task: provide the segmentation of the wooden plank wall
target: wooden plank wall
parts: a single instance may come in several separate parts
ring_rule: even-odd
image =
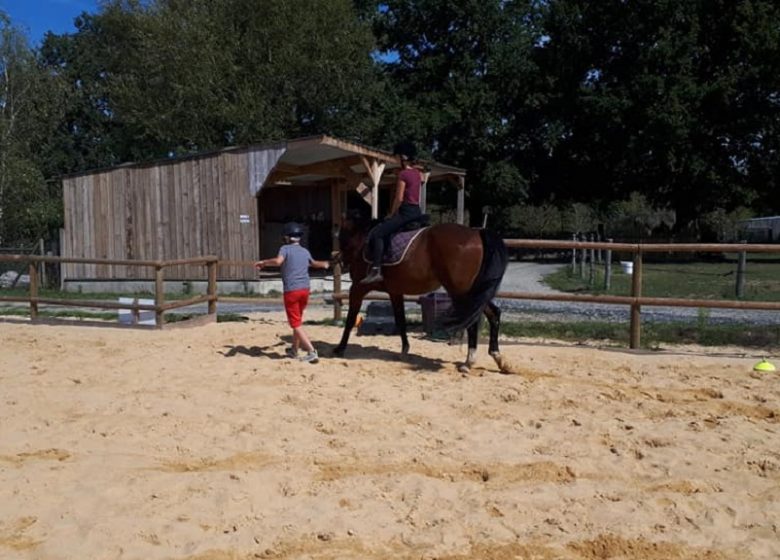
[[[247,152],[223,152],[203,157],[146,166],[125,167],[63,179],[64,227],[62,255],[87,258],[165,260],[213,254],[224,260],[255,260],[259,257],[257,200],[249,191],[248,158]],[[63,268],[64,279],[153,279],[155,272],[151,268],[130,266],[66,264]],[[205,278],[205,267],[179,266],[166,270],[166,278],[185,280]],[[230,267],[220,270],[220,279],[254,279],[254,271],[245,267]],[[249,223],[241,223],[240,215],[249,216]]]

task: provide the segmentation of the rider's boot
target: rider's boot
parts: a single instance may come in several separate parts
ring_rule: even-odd
[[[384,240],[380,238],[373,240],[373,263],[368,274],[361,282],[361,284],[371,284],[383,281],[383,278],[381,268],[382,257],[384,250]]]
[[[365,278],[361,280],[361,284],[370,284],[379,282],[383,281],[383,275],[382,277],[381,267],[376,266],[372,266],[368,274]]]

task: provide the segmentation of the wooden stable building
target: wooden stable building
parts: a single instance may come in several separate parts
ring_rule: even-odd
[[[274,255],[280,242],[282,223],[293,220],[303,223],[308,231],[304,242],[316,258],[326,258],[337,248],[334,233],[346,208],[368,203],[374,217],[378,217],[380,197],[385,199],[395,183],[400,161],[388,152],[327,136],[316,136],[272,144],[231,148],[181,158],[120,166],[63,177],[64,227],[61,233],[61,256],[66,257],[121,260],[172,260],[212,254],[229,263],[219,269],[219,280],[248,281],[256,279],[251,263],[262,256]],[[124,265],[62,264],[62,285],[78,281],[153,280],[153,269]],[[464,222],[464,170],[423,160],[426,182],[445,181],[457,188],[457,221]],[[203,278],[203,267],[175,266],[168,277],[182,281]],[[424,184],[421,205],[425,204],[426,188]]]

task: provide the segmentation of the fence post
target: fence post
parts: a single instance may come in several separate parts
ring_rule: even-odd
[[[572,275],[576,274],[576,256],[577,252],[576,248],[572,248],[571,261],[571,271]],[[576,234],[572,234],[572,241],[575,242],[577,241],[577,234],[575,233]]]
[[[216,299],[217,291],[217,259],[207,262],[208,281],[207,294],[209,296],[208,307],[208,315],[214,315],[217,311],[217,303]]]
[[[48,263],[47,264],[45,261],[41,262],[40,275],[40,281],[43,288],[47,288],[47,277],[46,268]],[[39,253],[42,257],[45,256],[45,250],[44,241],[41,237],[39,240]]]
[[[30,314],[31,322],[38,318],[38,276],[36,262],[32,260],[29,265],[29,276]]]
[[[636,349],[640,347],[641,315],[641,306],[637,303],[631,303],[630,330],[630,349]],[[642,287],[642,259],[641,246],[634,255],[633,266],[631,296],[635,298],[641,297]]]
[[[585,269],[587,250],[584,248],[582,248],[580,254],[580,278],[585,279]],[[584,242],[586,239],[584,234],[579,234],[579,242]]]
[[[605,253],[605,266],[604,287],[605,291],[609,291],[611,284],[612,269],[611,265],[612,257],[612,253],[611,249],[607,249]],[[614,239],[607,239],[607,243],[612,243]]]
[[[341,290],[341,266],[340,262],[336,262],[333,267],[334,281],[333,290],[334,294],[340,294]],[[334,316],[333,314],[334,321],[340,321],[342,317],[342,303],[341,299],[334,297]]]
[[[594,263],[595,251],[592,247],[588,249],[589,260],[588,279],[588,285],[592,286],[594,282]],[[594,241],[594,235],[589,233],[588,238],[589,243]]]
[[[741,300],[744,296],[746,261],[746,251],[741,251],[738,256],[738,264],[736,276],[736,298]],[[747,244],[746,239],[739,242],[745,244]]]
[[[162,264],[157,264],[155,267],[155,320],[157,329],[163,329],[164,313],[162,307],[164,304],[164,269]]]

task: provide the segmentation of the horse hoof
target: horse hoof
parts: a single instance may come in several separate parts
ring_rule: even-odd
[[[511,365],[497,352],[491,354],[499,368],[500,373],[505,374],[514,374],[515,372]]]
[[[470,371],[470,367],[467,364],[463,363],[465,364],[460,364],[457,369],[464,376],[468,375]]]
[[[410,349],[408,345],[403,347],[402,347],[401,351],[402,355],[406,356],[410,353],[409,352]]]

